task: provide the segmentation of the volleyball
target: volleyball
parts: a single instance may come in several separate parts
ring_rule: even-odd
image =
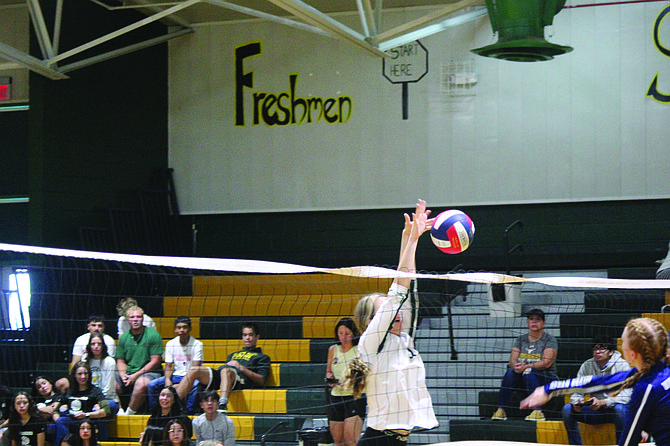
[[[438,215],[435,219],[431,229],[431,238],[436,247],[447,254],[457,254],[466,250],[471,244],[474,237],[475,229],[474,224],[470,217],[460,210],[453,209],[444,211]]]

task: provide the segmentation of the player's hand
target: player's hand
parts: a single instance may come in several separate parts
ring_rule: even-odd
[[[548,402],[549,398],[548,394],[544,391],[544,387],[538,387],[530,396],[521,401],[520,408],[523,409],[542,406]]]
[[[415,211],[413,215],[417,215],[423,213],[425,213],[427,217],[431,214],[431,210],[426,210],[426,201],[421,199],[420,198],[415,206]],[[405,222],[403,233],[409,235],[411,232],[412,224],[412,220],[409,215],[406,213],[404,214]],[[425,231],[431,229],[434,218],[432,219],[427,219]]]

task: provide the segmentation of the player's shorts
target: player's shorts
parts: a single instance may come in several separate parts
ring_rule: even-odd
[[[367,400],[365,396],[355,399],[351,396],[336,396],[330,395],[330,403],[326,408],[326,410],[329,421],[335,421],[342,422],[351,417],[358,416],[362,419],[365,419],[366,413],[366,408]]]

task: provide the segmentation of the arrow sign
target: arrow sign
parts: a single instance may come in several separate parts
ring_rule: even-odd
[[[385,51],[388,56],[382,60],[383,66],[383,76],[393,84],[402,84],[402,108],[403,120],[408,120],[408,84],[420,81],[428,72],[428,50],[417,40]]]

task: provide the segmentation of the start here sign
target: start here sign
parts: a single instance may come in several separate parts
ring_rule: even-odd
[[[384,52],[390,56],[383,59],[383,75],[392,83],[411,83],[418,82],[428,71],[428,50],[417,40],[386,51]]]

